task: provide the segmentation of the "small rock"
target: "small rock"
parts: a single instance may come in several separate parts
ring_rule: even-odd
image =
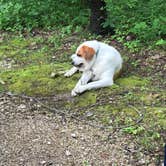
[[[79,126],[78,129],[82,130],[84,128],[81,126]]]
[[[62,71],[57,71],[59,72],[54,73],[56,72],[52,72],[50,76],[52,78],[54,78],[64,74],[66,72]]]
[[[54,78],[56,75],[55,71],[54,73],[53,71],[50,76],[52,78]]]
[[[25,109],[26,107],[26,105],[22,104],[17,107],[20,109]]]
[[[56,59],[56,56],[52,56],[52,59]]]
[[[131,41],[132,39],[132,38],[129,34],[126,38],[127,41]]]
[[[49,145],[52,143],[49,141],[46,143]]]
[[[68,150],[67,149],[65,153],[66,155],[67,156],[71,156],[71,152]]]
[[[39,108],[42,106],[39,104],[35,105]]]
[[[89,117],[93,116],[93,112],[87,112],[86,116]]]
[[[0,77],[0,84],[5,85],[5,83]]]
[[[72,138],[76,138],[77,137],[75,133],[72,133],[71,136]]]
[[[43,165],[46,164],[46,160],[45,162],[44,160],[39,163]]]
[[[111,118],[109,121],[109,124],[112,124],[113,122]]]
[[[145,164],[146,163],[145,159],[141,158],[143,159],[140,159],[139,163],[141,164]]]
[[[83,141],[87,140],[83,137],[79,138]]]

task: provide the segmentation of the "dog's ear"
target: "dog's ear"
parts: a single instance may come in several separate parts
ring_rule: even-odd
[[[93,57],[95,53],[95,51],[92,47],[86,46],[82,46],[80,49],[80,53],[82,56],[83,57],[87,60],[91,60]]]

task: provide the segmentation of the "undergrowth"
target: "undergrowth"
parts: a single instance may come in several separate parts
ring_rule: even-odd
[[[41,0],[35,1],[31,0],[27,1],[17,0],[0,0],[0,30],[15,31],[19,31],[23,32],[28,31],[32,31],[35,29],[55,30],[60,29],[64,33],[70,34],[75,31],[80,32],[84,29],[88,27],[90,15],[90,10],[87,5],[86,1],[74,0],[70,1],[50,0]],[[132,51],[136,51],[140,48],[144,46],[151,48],[157,47],[165,49],[166,43],[166,17],[165,12],[166,8],[166,4],[164,0],[152,0],[148,1],[138,0],[127,0],[121,1],[105,0],[106,4],[107,16],[106,21],[103,25],[103,27],[113,27],[116,32],[114,38],[122,43]]]

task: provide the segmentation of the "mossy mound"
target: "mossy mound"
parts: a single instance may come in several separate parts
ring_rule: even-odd
[[[75,98],[74,99],[72,102],[67,102],[65,106],[65,107],[70,109],[73,108],[77,109],[81,109],[81,107],[84,108],[88,106],[96,103],[97,101],[97,99],[98,93],[97,93],[94,91],[90,91],[88,92],[84,92],[86,93],[79,95],[81,96],[78,96]],[[81,110],[79,111],[83,111],[85,110]]]
[[[117,80],[116,79],[116,84],[117,84],[123,87],[128,88],[138,87],[139,85],[139,87],[142,86],[146,86],[149,82],[147,79],[138,77],[136,76],[128,76],[130,77],[120,78]]]
[[[76,83],[77,78],[78,80],[78,75],[74,75],[73,79],[65,78],[61,72],[66,70],[69,69],[69,65],[65,63],[55,63],[57,64],[35,66],[29,67],[22,69],[15,70],[3,72],[0,77],[5,81],[7,86],[8,86],[8,90],[12,92],[21,94],[22,93],[29,95],[51,95],[64,92],[69,91],[73,88]],[[50,76],[52,72],[54,72],[56,76],[55,78],[51,78]]]

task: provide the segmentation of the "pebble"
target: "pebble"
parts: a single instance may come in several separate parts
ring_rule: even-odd
[[[0,84],[4,85],[5,83],[0,77]]]
[[[46,160],[45,162],[44,160],[39,163],[42,164],[42,165],[47,163],[46,162]]]
[[[126,38],[127,42],[128,41],[132,40],[132,38],[129,34]]]
[[[50,76],[52,78],[54,78],[56,75],[55,71],[54,73],[53,71]]]
[[[87,112],[86,116],[89,117],[93,116],[94,115],[93,112]]]
[[[74,133],[72,133],[71,136],[73,138],[77,138],[76,134]]]
[[[68,150],[67,149],[65,153],[66,155],[67,156],[71,156],[71,152]]]
[[[56,59],[56,56],[52,56],[52,59]]]
[[[25,109],[26,107],[26,105],[22,104],[17,107],[20,109]]]

